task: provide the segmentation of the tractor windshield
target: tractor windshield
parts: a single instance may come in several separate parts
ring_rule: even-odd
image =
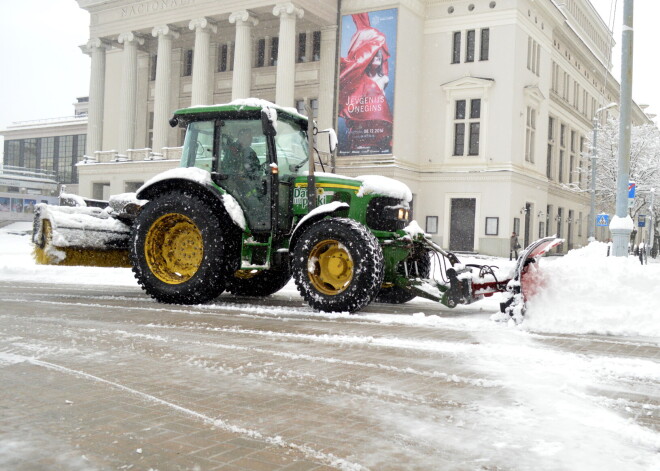
[[[288,119],[284,116],[279,116],[277,124],[277,133],[275,137],[275,141],[280,179],[287,180],[308,170],[309,162],[307,133],[305,129],[298,123]]]
[[[213,165],[213,150],[214,128],[214,121],[200,121],[196,122],[192,122],[188,125],[185,137],[183,152],[180,165],[182,167],[197,167],[207,171],[211,172]]]

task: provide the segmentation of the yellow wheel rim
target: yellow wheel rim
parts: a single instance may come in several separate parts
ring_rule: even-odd
[[[308,260],[308,272],[310,280],[315,289],[320,292],[327,295],[337,295],[346,290],[352,281],[353,275],[353,261],[349,253],[345,247],[336,240],[325,240],[316,244],[310,252]]]
[[[234,273],[234,277],[240,279],[250,279],[257,275],[260,272],[257,270],[249,270],[245,269],[247,270],[239,270],[235,272]]]
[[[197,272],[202,262],[204,253],[202,235],[198,227],[191,219],[184,215],[175,213],[171,213],[162,216],[151,225],[146,236],[144,249],[146,262],[151,272],[160,280],[169,284],[178,284],[186,282]]]

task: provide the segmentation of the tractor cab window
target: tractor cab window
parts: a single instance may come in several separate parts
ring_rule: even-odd
[[[225,175],[247,177],[260,177],[264,175],[267,164],[267,149],[265,137],[262,130],[260,121],[254,119],[242,120],[224,120],[220,132],[220,158],[218,172]]]
[[[192,122],[188,125],[185,137],[182,157],[180,167],[198,167],[211,173],[213,166],[213,153],[214,121],[199,121],[197,122]]]
[[[277,155],[280,179],[283,180],[288,180],[292,177],[305,173],[309,167],[308,143],[306,129],[301,127],[299,123],[279,118],[277,124],[277,133],[275,137],[275,143]]]

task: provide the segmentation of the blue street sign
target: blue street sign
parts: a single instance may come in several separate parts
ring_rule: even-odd
[[[628,187],[628,198],[631,199],[635,198],[636,183],[634,182],[629,182]]]
[[[605,214],[600,214],[596,216],[596,226],[603,227],[608,227],[609,225],[609,215]]]
[[[638,227],[645,227],[645,225],[646,215],[641,215],[641,213],[638,217]]]

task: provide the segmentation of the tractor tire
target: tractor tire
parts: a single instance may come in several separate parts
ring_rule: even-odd
[[[431,261],[429,252],[425,250],[413,253],[408,259],[401,262],[397,265],[397,274],[405,276],[406,272],[405,264],[408,263],[408,275],[417,278],[429,278],[431,270]],[[404,304],[417,296],[406,289],[396,286],[381,288],[375,300],[376,302],[392,304]]]
[[[146,204],[134,222],[130,247],[130,257],[134,274],[139,283],[148,294],[160,302],[175,304],[198,304],[213,300],[223,292],[228,278],[235,271],[239,259],[238,246],[239,235],[223,217],[215,212],[197,195],[181,191],[172,191],[156,198]]]
[[[287,266],[286,268],[277,270],[273,269],[251,272],[248,270],[240,270],[236,272],[228,279],[226,289],[233,294],[241,296],[263,297],[268,296],[282,289],[288,282],[291,278],[291,274],[290,270]]]
[[[328,312],[348,312],[353,313],[363,308],[373,300],[381,286],[384,275],[384,265],[382,251],[377,240],[366,227],[354,220],[343,218],[328,218],[315,223],[302,234],[295,245],[293,253],[293,274],[299,292],[313,309]]]

